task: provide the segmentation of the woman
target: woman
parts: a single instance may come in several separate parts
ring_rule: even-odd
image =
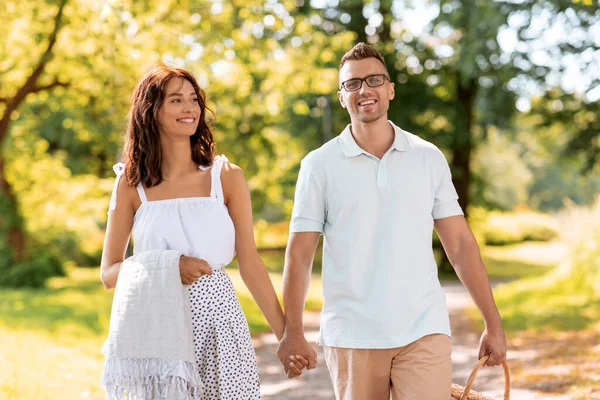
[[[222,156],[216,156],[211,128],[206,121],[207,109],[205,95],[192,74],[185,70],[158,65],[143,77],[134,90],[124,148],[124,163],[116,166],[117,179],[111,200],[101,265],[101,279],[106,288],[114,289],[131,233],[134,240],[134,254],[149,250],[179,250],[185,253],[179,264],[181,282],[189,286],[196,360],[205,389],[204,399],[260,399],[256,360],[247,324],[231,282],[224,269],[237,253],[241,276],[279,340],[284,332],[284,316],[268,274],[255,246],[250,196],[243,171]],[[296,374],[308,363],[301,358],[301,363],[289,363]]]

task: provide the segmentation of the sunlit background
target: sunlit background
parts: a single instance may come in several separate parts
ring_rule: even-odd
[[[600,3],[587,0],[414,0],[144,0],[3,0],[0,4],[0,394],[1,399],[102,399],[98,383],[103,360],[98,351],[107,333],[112,293],[103,290],[98,274],[108,203],[114,180],[112,165],[119,160],[131,93],[137,80],[157,61],[191,70],[206,92],[214,113],[217,150],[243,169],[251,187],[257,243],[279,292],[297,169],[303,156],[338,134],[350,121],[336,97],[339,59],[359,40],[370,43],[383,53],[396,91],[388,116],[401,127],[438,145],[447,157],[460,198],[483,253],[509,337],[509,347],[535,349],[540,355],[533,361],[513,361],[516,382],[523,387],[566,398],[587,399],[600,395],[600,326],[600,138]],[[229,268],[254,334],[269,329],[239,278],[235,264]],[[321,307],[319,254],[307,308],[318,312]],[[436,251],[443,283],[456,281],[436,239]],[[469,311],[474,331],[479,330],[477,312]],[[566,341],[564,347],[551,347],[558,341]]]

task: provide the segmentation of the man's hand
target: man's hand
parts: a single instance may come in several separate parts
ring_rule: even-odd
[[[212,269],[205,260],[200,259],[193,257],[181,256],[179,265],[181,280],[183,284],[189,285],[204,275],[212,275]]]
[[[309,362],[306,366],[307,370],[314,369],[317,363],[317,353],[306,340],[303,334],[291,335],[287,332],[285,332],[277,350],[278,357],[283,366],[288,378],[293,378],[300,375],[301,371],[294,364],[294,360],[296,356],[300,356],[303,360]]]
[[[485,365],[492,366],[501,365],[503,361],[506,361],[507,346],[504,332],[501,327],[490,331],[486,328],[482,334],[480,341],[479,359],[481,359],[484,355],[489,354],[489,358]]]

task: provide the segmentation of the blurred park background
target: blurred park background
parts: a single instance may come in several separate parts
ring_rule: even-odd
[[[583,0],[60,0],[2,0],[0,10],[0,399],[102,399],[98,383],[103,361],[99,351],[108,328],[112,292],[104,290],[99,279],[99,265],[108,203],[114,180],[112,165],[119,160],[131,92],[137,80],[158,60],[193,71],[207,95],[215,114],[217,149],[245,171],[252,193],[257,243],[279,291],[298,164],[304,155],[338,134],[350,120],[336,98],[338,64],[342,55],[359,40],[371,43],[384,54],[396,94],[388,115],[396,124],[440,146],[451,165],[454,182],[484,255],[511,347],[548,346],[543,370],[516,369],[515,379],[543,386],[550,392],[588,400],[600,392],[600,198],[600,8],[597,1]],[[269,329],[231,265],[230,270],[254,334]],[[307,309],[320,310],[320,253],[316,262]],[[442,281],[457,280],[436,245]],[[567,340],[568,346],[551,347],[560,340]]]

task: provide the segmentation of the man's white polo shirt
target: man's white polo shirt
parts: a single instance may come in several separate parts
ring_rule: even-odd
[[[348,126],[340,135],[306,156],[302,161],[296,189],[290,232],[320,232],[324,234],[322,278],[324,301],[319,339],[321,345],[348,348],[392,348],[406,345],[428,334],[439,333],[450,335],[450,326],[444,295],[439,282],[432,247],[433,220],[463,214],[445,157],[437,147],[397,127],[390,121],[396,134],[393,145],[380,160],[358,146]]]

